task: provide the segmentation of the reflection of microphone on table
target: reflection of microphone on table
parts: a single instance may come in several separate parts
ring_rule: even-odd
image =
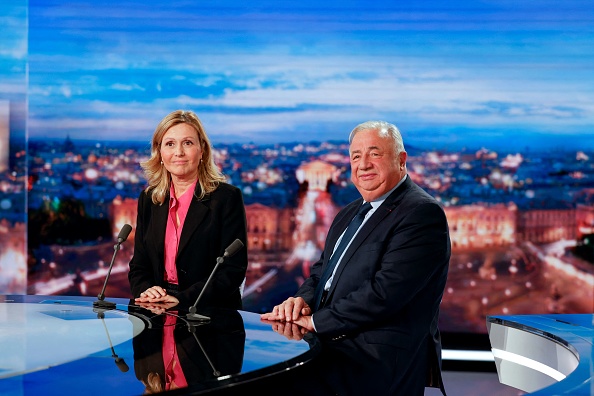
[[[196,333],[196,327],[194,322],[188,320],[184,320],[186,323],[188,327],[188,331],[192,334],[201,350],[212,369],[213,371],[213,376],[218,377],[222,374],[215,367],[199,339]],[[183,320],[181,317],[179,318]]]
[[[93,309],[94,312],[97,312],[97,317],[101,320],[107,336],[113,357],[117,366],[122,372],[126,372],[129,370],[129,366],[125,363],[124,359],[119,357],[116,353],[112,342],[104,319],[105,315],[104,312],[106,311],[103,309]]]
[[[202,315],[196,313],[197,309],[196,308],[198,303],[213,277],[220,264],[227,258],[232,256],[238,252],[244,245],[241,240],[237,239],[229,245],[225,250],[223,256],[217,258],[217,262],[214,268],[201,291],[194,304],[189,309],[189,313],[185,317],[190,321],[203,322],[205,323],[210,321],[210,317]]]
[[[132,228],[129,224],[125,224],[120,231],[117,238],[117,242],[114,246],[114,252],[104,283],[103,287],[101,291],[98,296],[98,300],[93,303],[93,306],[104,308],[115,308],[116,304],[112,302],[106,301],[104,300],[107,283],[109,279],[112,268],[114,264],[117,253],[120,249],[120,245],[127,239],[132,229]]]

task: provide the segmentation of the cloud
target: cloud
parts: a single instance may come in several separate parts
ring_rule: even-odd
[[[213,130],[226,139],[263,140],[327,136],[342,138],[345,130],[363,120],[383,118],[434,137],[436,132],[465,128],[479,131],[565,131],[579,134],[594,125],[589,56],[575,56],[591,44],[573,18],[562,13],[542,19],[532,25],[536,30],[511,29],[505,22],[520,21],[531,9],[509,4],[492,14],[488,5],[467,10],[465,18],[448,18],[448,8],[441,17],[429,9],[401,10],[388,9],[378,15],[378,9],[343,10],[341,16],[302,6],[278,9],[275,19],[269,13],[248,13],[241,7],[226,10],[194,8],[184,10],[186,24],[179,25],[180,10],[157,4],[139,9],[130,20],[122,8],[118,18],[104,18],[110,13],[97,8],[92,16],[76,19],[76,25],[65,24],[59,35],[44,25],[48,19],[59,27],[64,15],[70,15],[74,10],[68,5],[36,9],[31,28],[41,40],[31,55],[30,102],[31,113],[30,134],[35,138],[49,129],[87,137],[95,124],[106,136],[144,138],[163,115],[176,108],[194,109]],[[111,29],[111,25],[130,21],[126,29]],[[571,40],[563,31],[568,25],[575,26]]]

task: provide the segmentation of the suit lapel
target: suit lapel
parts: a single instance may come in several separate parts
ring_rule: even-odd
[[[330,229],[327,240],[328,245],[331,249],[335,248],[339,237],[342,235],[357,212],[359,207],[362,203],[362,199],[358,199],[355,203],[351,204],[351,206],[337,222],[335,226]],[[327,264],[331,257],[331,254],[327,254],[324,259],[324,266]]]
[[[367,238],[380,224],[397,206],[402,199],[405,190],[410,187],[410,176],[398,188],[392,192],[361,228],[346,251],[337,269],[332,282],[330,292],[334,290],[340,276],[354,253],[363,243]],[[348,225],[348,219],[352,218],[355,214],[358,206],[355,206],[350,215],[341,229],[341,234]],[[335,244],[340,233],[334,241]]]

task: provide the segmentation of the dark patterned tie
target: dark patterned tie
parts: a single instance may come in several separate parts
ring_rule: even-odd
[[[336,265],[353,236],[362,224],[366,214],[372,207],[370,203],[366,202],[360,207],[358,212],[351,221],[342,238],[339,245],[332,255],[315,290],[314,307],[313,312],[318,311],[325,285],[332,274]]]

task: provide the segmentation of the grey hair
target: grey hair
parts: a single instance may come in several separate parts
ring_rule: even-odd
[[[383,137],[387,137],[388,136],[392,138],[394,145],[396,154],[405,151],[403,140],[402,136],[398,128],[394,125],[385,121],[375,121],[373,120],[364,122],[356,126],[351,132],[349,136],[349,144],[351,143],[355,135],[360,132],[366,130],[374,130],[378,131],[379,135]]]

